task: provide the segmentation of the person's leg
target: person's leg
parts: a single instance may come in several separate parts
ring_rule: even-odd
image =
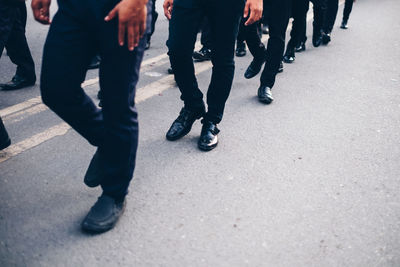
[[[283,59],[286,63],[290,63],[294,62],[295,58],[295,48],[300,45],[304,37],[306,29],[306,19],[308,7],[308,0],[292,0],[292,14],[293,18],[292,29],[290,34],[291,38],[288,43],[285,54]]]
[[[155,25],[158,17],[158,13],[156,12],[156,8],[155,6],[156,0],[148,0],[151,1],[151,6],[152,10],[151,15],[151,21],[149,33],[145,36],[147,40],[146,46],[145,49],[149,49],[151,44],[151,38],[155,30]]]
[[[209,22],[207,17],[204,17],[203,22],[201,28],[201,40],[202,48],[198,51],[194,51],[193,54],[193,59],[200,61],[211,60],[211,54],[212,46],[210,28]]]
[[[348,20],[351,12],[352,11],[353,3],[354,0],[346,0],[345,3],[345,5],[343,15],[343,21],[345,21],[347,23]]]
[[[181,93],[181,98],[184,102],[184,106],[179,115],[172,124],[166,135],[167,140],[174,141],[179,139],[189,133],[194,122],[205,114],[205,107],[203,99],[203,95],[199,88],[195,75],[194,65],[192,57],[197,34],[201,23],[204,17],[204,11],[200,6],[186,5],[179,5],[175,4],[172,11],[172,16],[169,25],[169,37],[167,43],[169,56],[171,65],[175,78],[177,84]]]
[[[347,25],[350,14],[352,10],[353,2],[355,0],[346,0],[345,3],[343,14],[343,17],[341,27],[343,29],[347,29],[348,27]]]
[[[211,49],[212,49],[211,32],[210,25],[207,17],[205,17],[204,20],[201,33],[201,43],[203,46],[204,47]]]
[[[322,42],[322,38],[321,34],[326,14],[327,6],[327,0],[310,0],[313,4],[313,11],[314,15],[313,26],[313,35],[312,40],[314,48],[315,47],[319,47]]]
[[[99,156],[102,161],[105,179],[101,180],[101,185],[103,193],[116,199],[123,199],[127,193],[128,187],[133,176],[138,142],[138,124],[137,113],[135,105],[135,97],[136,87],[139,77],[140,66],[143,56],[147,40],[146,36],[142,37],[138,46],[133,51],[129,51],[126,45],[121,47],[118,43],[118,21],[114,20],[109,22],[98,21],[98,38],[100,45],[99,49],[101,60],[99,75],[102,94],[102,110],[105,132],[103,141],[98,150]],[[148,19],[147,28],[150,33],[151,17],[151,6],[148,5]]]
[[[84,29],[82,23],[76,16],[76,11],[68,8],[61,4],[52,22],[44,47],[41,76],[41,91],[43,102],[68,123],[79,133],[93,145],[97,146],[101,145],[104,139],[104,126],[102,113],[85,93],[81,87],[81,83],[84,81],[88,64],[95,53],[96,53],[95,44],[92,40],[91,32]]]
[[[275,77],[278,72],[281,63],[284,50],[285,46],[285,39],[286,31],[289,19],[290,9],[290,0],[271,0],[266,8],[270,8],[270,18],[269,22],[270,36],[267,47],[267,57],[265,66],[262,74],[260,80],[262,86],[272,88],[275,82]]]
[[[266,52],[265,47],[260,38],[258,34],[258,31],[256,23],[248,26],[244,25],[246,19],[242,19],[241,24],[242,29],[243,27],[243,34],[250,51],[253,56],[253,60],[245,71],[244,76],[247,80],[257,75],[260,71],[266,59]]]
[[[209,151],[215,148],[218,143],[218,136],[219,130],[216,126],[222,119],[225,105],[231,89],[234,73],[234,61],[235,43],[237,37],[240,19],[244,5],[244,0],[222,0],[220,1],[210,1],[204,4],[210,23],[213,47],[212,54],[212,61],[213,67],[211,80],[207,94],[207,98],[208,110],[202,122],[203,125],[198,143],[198,148],[204,151]]]
[[[241,57],[245,56],[247,54],[246,50],[245,37],[245,32],[246,30],[244,24],[245,19],[243,18],[241,18],[241,22],[240,22],[238,34],[237,38],[236,51],[236,56]]]
[[[190,8],[174,5],[172,12],[172,17],[169,23],[169,36],[167,44],[169,50],[168,53],[170,60],[171,66],[174,71],[174,76],[181,93],[181,98],[184,102],[185,107],[191,110],[204,109],[203,94],[199,89],[195,75],[194,65],[192,57],[197,34],[201,21],[204,16],[202,10],[198,7]]]
[[[27,15],[26,6],[24,2],[18,4],[16,9],[17,15],[12,31],[9,36],[8,41],[5,46],[11,61],[18,66],[17,67],[16,76],[22,77],[29,81],[30,84],[32,84],[36,81],[35,68],[33,60],[28,45],[25,34],[25,29],[26,19]]]
[[[13,28],[17,15],[17,10],[14,6],[1,2],[0,5],[0,59],[2,55],[2,54]]]
[[[213,45],[212,58],[213,67],[211,80],[207,94],[208,111],[204,119],[217,124],[222,120],[225,104],[230,92],[232,84],[235,69],[234,60],[235,42],[237,38],[239,24],[244,5],[244,0],[222,0],[220,1],[213,1],[207,8],[212,35],[212,41]]]
[[[326,34],[328,34],[332,32],[335,22],[338,10],[338,0],[328,0],[327,3],[327,9],[325,18],[323,26],[323,32]]]

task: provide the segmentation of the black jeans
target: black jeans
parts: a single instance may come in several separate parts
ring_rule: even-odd
[[[167,42],[171,65],[174,70],[175,79],[181,92],[181,98],[184,102],[185,107],[192,110],[202,109],[204,105],[202,92],[199,90],[196,78],[192,56],[197,34],[204,17],[208,18],[211,31],[212,55],[212,60],[213,67],[211,80],[207,94],[208,111],[204,118],[215,123],[219,123],[222,119],[226,101],[230,92],[234,75],[234,51],[240,16],[243,14],[244,0],[197,0],[195,1],[175,1],[172,13],[172,17],[169,24],[169,38]]]
[[[274,86],[276,74],[278,73],[279,68],[282,58],[284,52],[285,44],[285,37],[291,10],[291,0],[264,0],[264,6],[268,11],[269,17],[268,21],[269,29],[269,38],[267,46],[266,57],[266,63],[263,71],[260,78],[261,86],[267,86],[271,88]]]
[[[348,20],[351,12],[352,11],[353,3],[354,0],[346,0],[345,3],[343,14],[343,21],[347,23]]]
[[[5,1],[0,1],[0,58],[5,47],[6,49],[11,61],[17,65],[16,75],[21,76],[30,80],[35,81],[36,79],[34,63],[27,42],[25,34],[26,21],[27,17],[27,12],[25,3],[16,1],[13,3]]]
[[[327,0],[327,6],[325,18],[322,31],[326,33],[331,33],[333,29],[335,22],[338,10],[338,4],[339,0]]]
[[[41,91],[43,102],[47,105],[93,145],[98,147],[98,151],[103,163],[103,168],[107,178],[100,183],[105,194],[118,198],[125,196],[134,171],[138,137],[138,127],[137,112],[135,106],[135,94],[146,38],[142,38],[138,47],[133,51],[129,51],[127,46],[120,47],[118,43],[118,23],[117,18],[109,22],[104,22],[104,16],[120,1],[112,0],[59,0],[58,4],[59,8],[52,22],[44,48],[41,78]],[[81,85],[85,78],[87,67],[91,59],[97,52],[102,58],[99,72],[100,86],[102,93],[103,107],[101,111],[85,93]],[[151,17],[151,1],[149,1],[147,25],[149,29]]]

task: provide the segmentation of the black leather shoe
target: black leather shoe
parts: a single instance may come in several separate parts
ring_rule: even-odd
[[[91,62],[89,66],[88,65],[88,69],[96,69],[100,67],[100,62],[101,60],[99,55],[97,55],[93,57]]]
[[[262,29],[262,33],[265,34],[269,34],[269,29],[268,25],[264,25],[263,23]]]
[[[294,62],[295,60],[295,48],[289,47],[286,50],[284,57],[283,55],[283,60],[285,63],[289,63],[290,64]]]
[[[203,124],[200,137],[198,143],[198,148],[201,150],[205,151],[209,151],[215,148],[218,144],[218,135],[216,135],[220,132],[219,130],[213,122],[203,120],[202,122]]]
[[[253,60],[248,67],[245,72],[244,75],[245,78],[248,79],[252,78],[257,75],[260,71],[262,67],[262,66],[265,62],[265,58],[263,59],[253,59]]]
[[[270,88],[266,86],[260,86],[258,90],[258,98],[260,102],[267,104],[269,104],[274,100],[272,96],[271,88]]]
[[[5,91],[14,90],[20,89],[23,88],[34,85],[36,80],[36,78],[30,79],[17,75],[15,75],[10,82],[9,82],[5,84],[0,84],[0,88]]]
[[[100,233],[105,232],[113,228],[124,211],[126,201],[125,200],[118,202],[113,198],[106,195],[101,195],[96,202],[82,222],[81,226],[84,231],[95,233]]]
[[[172,141],[178,140],[179,139],[189,133],[195,120],[199,119],[204,116],[205,110],[203,106],[203,109],[199,109],[198,111],[193,111],[183,107],[180,112],[179,116],[177,118],[172,124],[166,135],[167,140]]]
[[[99,186],[101,182],[105,179],[105,173],[103,169],[103,165],[101,159],[99,151],[99,149],[97,149],[97,150],[93,156],[90,163],[85,175],[84,179],[84,183],[89,187],[95,187]]]
[[[208,48],[203,46],[199,51],[194,51],[193,54],[193,59],[197,60],[198,61],[202,61],[211,60],[211,53],[212,55],[211,49]]]
[[[321,45],[322,41],[322,36],[320,31],[318,32],[314,32],[313,35],[312,39],[312,43],[314,47],[319,47]]]
[[[278,71],[278,73],[282,73],[284,70],[283,62],[281,61]]]
[[[340,28],[343,29],[348,29],[347,21],[342,21]]]
[[[2,150],[6,148],[11,145],[11,141],[10,139],[3,123],[0,117],[0,150]]]
[[[247,54],[246,47],[245,43],[243,42],[239,43],[237,43],[236,54],[237,57],[242,57],[246,55]]]
[[[284,55],[283,60],[284,62],[290,64],[294,62],[295,60],[295,56],[293,55]]]
[[[330,33],[322,33],[322,44],[326,45],[331,41],[331,37]]]
[[[306,50],[305,42],[302,42],[295,48],[295,52],[298,53]]]

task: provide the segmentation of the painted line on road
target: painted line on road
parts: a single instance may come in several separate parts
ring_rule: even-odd
[[[26,139],[22,141],[12,145],[4,150],[0,151],[0,163],[5,161],[21,153],[37,146],[55,137],[65,135],[71,127],[67,124],[63,122],[44,131]],[[136,97],[136,104],[144,101],[154,96],[159,94],[168,89],[175,86],[174,76],[170,75],[141,88],[140,93],[138,90]],[[212,66],[210,62],[203,62],[196,65],[196,73],[197,75],[210,69]],[[31,114],[35,108],[38,113],[42,108],[47,109],[47,108],[44,104],[40,104],[30,109]],[[26,111],[25,110],[19,112],[12,115],[16,120],[20,119],[17,117]]]
[[[53,138],[59,136],[66,134],[70,128],[70,126],[64,122],[52,127],[45,131],[37,134],[31,137],[13,145],[7,148],[0,152],[0,163],[5,161],[27,150],[37,146],[44,142]]]
[[[41,97],[39,96],[34,98],[33,98],[23,102],[9,107],[4,109],[0,110],[0,117],[4,118],[5,117],[9,115],[23,110],[38,104],[42,103]]]

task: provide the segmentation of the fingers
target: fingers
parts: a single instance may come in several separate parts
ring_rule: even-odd
[[[250,13],[250,17],[248,19],[245,23],[245,27],[246,26],[250,25],[256,22],[261,19],[262,15],[262,9],[252,9]]]
[[[47,4],[43,5],[42,9],[41,10],[41,18],[48,24],[50,24],[50,17],[49,6],[48,4],[46,5]]]
[[[121,22],[120,20],[118,27],[118,41],[120,46],[123,46],[124,44],[126,29],[126,24]]]
[[[118,11],[118,6],[114,7],[108,14],[105,18],[105,21],[109,21],[113,19],[117,15]]]
[[[128,44],[128,48],[131,52],[133,50],[136,45],[137,39],[137,35],[138,35],[135,31],[136,29],[135,25],[129,25],[127,28],[127,34]]]
[[[31,5],[33,13],[35,20],[36,20],[41,23],[46,25],[51,23],[49,16],[49,7],[50,3],[43,3],[43,1],[32,1]]]
[[[246,2],[243,15],[244,18],[248,17],[249,13],[249,7],[250,3],[248,2]]]
[[[171,18],[172,8],[173,4],[170,2],[172,1],[166,0],[163,5],[164,13],[164,14],[169,21]]]
[[[139,25],[139,33],[141,39],[145,33],[146,28],[147,14],[147,7],[145,7],[144,10],[144,18]]]

